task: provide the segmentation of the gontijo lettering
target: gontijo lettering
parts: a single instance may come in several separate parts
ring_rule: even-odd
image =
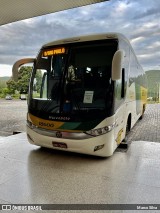
[[[54,127],[54,124],[42,122],[39,122],[39,126],[52,127]]]
[[[45,57],[59,54],[64,54],[66,51],[64,47],[60,48],[57,48],[46,50],[43,51],[43,57]]]

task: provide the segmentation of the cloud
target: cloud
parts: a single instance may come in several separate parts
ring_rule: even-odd
[[[144,69],[146,69],[151,66],[156,68],[159,58],[160,49],[159,51],[160,23],[159,24],[160,15],[159,11],[160,5],[160,0],[133,0],[135,1],[127,0],[112,0],[110,1],[73,9],[26,20],[11,24],[5,25],[0,27],[0,65],[4,64],[11,65],[18,59],[26,57],[35,57],[43,44],[55,40],[77,36],[96,33],[113,32],[118,32],[124,34],[130,41]]]
[[[156,8],[147,9],[147,10],[142,13],[135,16],[134,18],[137,19],[148,17],[153,15],[154,16],[158,14],[160,14],[160,8],[157,4]]]
[[[3,64],[4,65],[0,65],[0,69],[1,71],[0,72],[0,77],[5,76],[11,76],[12,69],[11,65],[7,65]],[[2,71],[3,69],[3,72],[1,72]]]

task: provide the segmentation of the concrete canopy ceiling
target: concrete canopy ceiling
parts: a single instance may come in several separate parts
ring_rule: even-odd
[[[6,24],[13,22],[30,18],[47,14],[56,12],[73,8],[87,5],[106,1],[108,0],[0,0],[0,26]]]

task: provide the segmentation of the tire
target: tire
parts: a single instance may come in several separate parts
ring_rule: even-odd
[[[127,136],[131,129],[131,113],[128,117],[126,126],[126,130],[125,137],[123,141],[124,142],[126,143],[127,141]]]
[[[142,114],[139,119],[140,120],[142,120],[144,116],[145,108],[144,104],[143,106]]]

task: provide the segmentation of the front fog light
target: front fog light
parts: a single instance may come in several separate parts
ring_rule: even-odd
[[[94,151],[94,152],[99,150],[103,148],[104,146],[104,144],[102,145],[95,146]]]

